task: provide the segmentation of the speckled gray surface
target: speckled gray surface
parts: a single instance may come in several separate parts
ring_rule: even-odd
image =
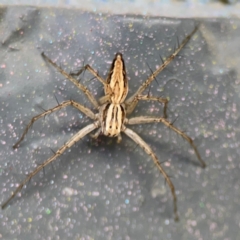
[[[177,193],[180,222],[174,223],[171,193],[149,157],[129,139],[124,136],[121,144],[117,144],[114,139],[101,137],[97,142],[87,136],[51,165],[45,168],[45,172],[36,176],[6,210],[0,212],[0,239],[144,239],[214,239],[240,239],[239,142],[240,144],[239,123],[240,81],[238,69],[240,63],[239,50],[240,20],[211,19],[202,21],[200,28],[188,45],[174,61],[158,76],[158,83],[154,82],[149,91],[153,95],[170,97],[169,118],[174,120],[179,115],[175,125],[184,130],[193,138],[208,167],[204,170],[199,167],[196,157],[187,143],[174,133],[159,124],[139,125],[132,128],[150,144],[160,161],[166,161],[163,166],[173,180]],[[42,51],[68,71],[78,70],[84,61],[90,64],[105,78],[111,61],[117,51],[123,52],[125,58],[131,93],[150,74],[146,62],[154,69],[160,63],[159,56],[168,56],[177,44],[177,37],[181,40],[192,30],[197,22],[190,19],[186,20],[133,16],[117,16],[96,14],[71,10],[23,7],[1,8],[0,35],[1,39],[0,84],[0,202],[6,200],[17,185],[37,164],[47,159],[52,153],[50,148],[56,150],[78,130],[90,122],[88,119],[69,107],[36,122],[19,149],[15,150],[11,147],[23,131],[24,127],[33,116],[41,112],[41,107],[47,109],[57,105],[54,94],[59,101],[73,99],[91,107],[84,95],[41,58]],[[144,114],[161,116],[162,106],[155,103],[140,103],[133,115],[137,116]],[[85,83],[96,96],[101,96],[103,92],[101,84],[95,80],[89,82],[90,76],[85,74]],[[181,83],[167,80],[177,78]]]

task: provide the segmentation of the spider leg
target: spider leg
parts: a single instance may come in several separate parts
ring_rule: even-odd
[[[124,128],[126,129],[123,129],[123,132],[129,137],[143,149],[147,154],[151,156],[154,162],[158,168],[161,173],[164,177],[169,186],[170,187],[173,198],[174,211],[175,217],[175,221],[178,221],[179,219],[177,211],[177,199],[174,186],[171,180],[165,171],[162,167],[159,161],[156,156],[153,152],[149,145],[137,134],[135,132],[128,128]]]
[[[102,130],[100,127],[95,133],[90,135],[93,139],[97,139],[99,136]]]
[[[133,102],[132,103],[136,102],[134,103],[138,104],[136,103],[140,100],[153,101],[157,101],[164,104],[164,111],[163,109],[164,114],[164,118],[167,118],[167,108],[168,102],[169,102],[167,98],[155,97],[154,97],[147,95],[137,95],[133,100]],[[126,111],[128,115],[129,114],[132,112],[136,105],[134,105],[136,104],[132,104],[128,106],[127,107]]]
[[[99,105],[97,101],[89,90],[85,86],[80,83],[74,78],[66,72],[60,67],[49,58],[46,56],[44,52],[41,53],[42,57],[52,65],[65,77],[74,84],[82,91],[83,91],[86,96],[88,97],[89,101],[93,104],[96,109],[98,109]]]
[[[19,191],[20,192],[24,185],[34,176],[45,167],[50,163],[52,162],[59,156],[67,149],[69,148],[77,142],[86,135],[98,127],[99,123],[97,122],[96,122],[86,126],[82,129],[76,134],[68,141],[61,147],[58,149],[54,155],[38,166],[24,179],[12,194],[2,205],[1,207],[3,210],[16,195]]]
[[[132,125],[136,124],[140,124],[156,122],[161,122],[168,127],[181,136],[189,143],[194,150],[195,153],[198,159],[201,164],[202,168],[206,168],[206,164],[202,159],[193,141],[189,136],[179,129],[177,127],[173,126],[173,123],[172,123],[166,119],[161,117],[158,118],[154,117],[141,116],[139,117],[135,117],[128,119],[127,125],[128,124]]]
[[[117,137],[117,143],[120,143],[122,140],[121,134],[120,133]]]
[[[69,75],[74,76],[78,76],[83,72],[86,70],[87,70],[95,77],[105,86],[107,85],[105,80],[99,75],[97,71],[96,71],[88,64],[84,66],[76,73],[72,73]]]
[[[111,96],[111,94],[106,94],[108,95],[105,95],[98,100],[101,105],[105,104],[106,103],[110,100]]]
[[[125,103],[130,107],[128,108],[132,110],[128,112],[131,113],[134,109],[136,106],[138,102],[139,101],[134,100],[136,96],[141,94],[151,83],[160,72],[168,66],[171,61],[175,58],[180,51],[188,42],[198,29],[198,26],[196,26],[192,32],[186,37],[174,52],[174,53],[169,56],[161,66],[150,75],[144,83],[142,83],[138,90],[129,98],[127,99]]]
[[[72,100],[70,100],[62,103],[55,107],[45,111],[42,113],[32,118],[31,120],[26,127],[21,137],[16,143],[13,147],[13,148],[17,148],[18,146],[23,140],[28,131],[35,121],[36,121],[41,118],[46,116],[46,115],[61,109],[70,105],[71,105],[76,108],[82,112],[87,116],[92,119],[95,120],[95,115],[91,110],[76,102]]]

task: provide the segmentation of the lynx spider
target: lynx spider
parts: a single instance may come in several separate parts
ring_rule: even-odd
[[[52,162],[66,150],[85,136],[94,130],[99,129],[91,136],[96,139],[100,133],[110,137],[117,137],[117,141],[121,142],[121,132],[123,132],[142,148],[147,154],[151,156],[158,169],[164,177],[171,190],[173,201],[175,220],[178,221],[177,203],[177,199],[174,186],[171,180],[162,167],[156,156],[150,147],[140,136],[130,129],[125,126],[127,125],[142,124],[146,123],[161,122],[166,126],[174,131],[188,141],[194,150],[197,157],[203,168],[205,167],[205,163],[201,158],[199,153],[191,138],[172,124],[167,118],[166,112],[168,100],[164,98],[154,97],[147,95],[142,95],[142,93],[150,84],[154,79],[177,55],[180,51],[188,42],[198,29],[196,26],[193,31],[185,38],[175,51],[175,52],[168,57],[162,65],[147,78],[133,95],[126,100],[128,92],[128,83],[126,75],[124,60],[121,53],[116,54],[111,66],[107,79],[105,81],[91,66],[86,65],[78,72],[74,74],[69,74],[67,73],[43,53],[42,52],[42,57],[59,71],[63,75],[74,84],[82,91],[83,91],[98,113],[94,114],[93,111],[87,108],[81,104],[72,100],[65,101],[53,108],[45,111],[37,116],[33,117],[25,129],[21,137],[13,147],[16,149],[23,140],[29,129],[35,121],[51,113],[66,107],[70,105],[77,109],[91,119],[95,121],[94,122],[84,127],[54,153],[54,155],[38,166],[23,180],[12,194],[2,205],[3,210],[29,180],[47,165]],[[164,105],[164,117],[155,117],[143,116],[130,118],[126,118],[135,108],[139,101],[139,100],[158,101]],[[105,95],[97,101],[87,88],[74,78],[73,76],[79,76],[84,70],[88,70],[94,76],[103,84]]]

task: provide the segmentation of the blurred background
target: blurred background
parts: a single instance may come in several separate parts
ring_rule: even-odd
[[[175,223],[173,219],[172,197],[170,191],[149,156],[125,135],[120,145],[113,139],[100,137],[97,141],[93,141],[89,136],[80,141],[34,178],[12,202],[6,210],[0,212],[0,239],[24,239],[129,240],[240,240],[240,234],[240,87],[240,40],[239,2],[209,1],[26,1],[1,1],[0,26],[0,202],[5,201],[21,180],[39,164],[51,156],[51,148],[55,151],[81,128],[90,122],[85,116],[70,107],[49,116],[35,123],[20,147],[14,150],[12,146],[16,141],[31,118],[45,109],[53,108],[57,103],[55,97],[61,102],[71,98],[92,108],[85,96],[51,66],[44,61],[41,56],[42,51],[69,72],[78,70],[84,63],[88,63],[105,78],[115,52],[120,50],[125,58],[131,93],[148,77],[150,71],[148,65],[154,70],[161,62],[159,56],[165,57],[172,53],[174,48],[190,33],[197,23],[201,22],[199,29],[179,55],[157,78],[149,89],[151,95],[169,97],[169,120],[178,119],[173,123],[192,137],[202,157],[207,165],[206,170],[201,168],[189,144],[180,137],[160,124],[137,125],[132,128],[151,146],[167,172],[171,177],[176,189],[180,222]],[[132,116],[149,115],[162,115],[161,104],[141,102]],[[103,94],[102,85],[86,73],[83,82],[98,98]],[[179,81],[168,81],[175,78]]]
[[[94,11],[100,11],[118,14],[138,14],[155,16],[170,17],[181,17],[185,18],[194,17],[202,17],[206,18],[221,17],[240,17],[240,2],[237,0],[224,0],[220,1],[214,0],[186,0],[188,1],[180,0],[134,0],[65,0],[0,0],[0,4],[11,5],[20,5],[45,6],[51,6],[65,8],[78,8],[83,10]]]

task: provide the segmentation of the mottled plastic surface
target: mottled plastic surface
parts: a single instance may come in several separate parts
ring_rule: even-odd
[[[207,165],[206,169],[201,168],[189,144],[161,124],[148,124],[131,127],[150,145],[174,183],[178,199],[180,222],[174,223],[172,199],[171,192],[149,156],[133,142],[123,134],[123,141],[119,144],[113,139],[102,136],[96,141],[87,136],[75,145],[34,178],[12,202],[6,210],[0,212],[0,239],[115,239],[149,239],[153,240],[166,239],[182,240],[207,239],[240,239],[240,180],[239,145],[240,141],[239,124],[240,81],[238,69],[240,64],[240,46],[239,42],[240,28],[239,20],[210,19],[204,20],[155,18],[138,16],[115,16],[70,10],[24,7],[1,8],[0,36],[1,40],[0,85],[0,203],[7,199],[20,181],[39,164],[52,155],[51,148],[55,151],[77,131],[92,122],[76,110],[69,107],[36,122],[18,149],[13,151],[12,146],[17,140],[32,117],[40,113],[44,109],[49,109],[57,105],[55,97],[61,102],[69,99],[73,99],[93,109],[86,96],[41,58],[42,51],[68,72],[78,70],[84,63],[88,63],[105,78],[116,51],[122,52],[125,59],[131,95],[151,72],[147,64],[154,70],[161,62],[159,56],[165,57],[171,54],[179,42],[201,21],[200,28],[180,54],[158,77],[147,90],[151,95],[169,97],[169,118],[173,121],[178,117],[174,124],[192,137]],[[131,116],[143,115],[162,116],[162,106],[158,102],[147,103],[141,102]],[[85,73],[81,80],[98,98],[103,95],[102,85],[89,74]]]

